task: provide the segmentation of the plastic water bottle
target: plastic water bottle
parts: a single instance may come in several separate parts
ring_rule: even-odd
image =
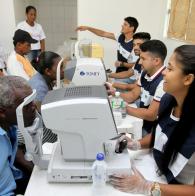
[[[114,112],[121,112],[122,116],[122,118],[125,118],[126,116],[126,104],[124,100],[120,97],[120,92],[115,92],[115,98],[114,96],[111,103],[113,111]]]
[[[94,163],[93,162],[92,171],[92,176],[93,184],[92,186],[94,194],[96,193],[96,195],[104,194],[106,189],[106,174],[107,166],[104,160],[104,154],[102,153],[98,153],[96,157],[96,159]]]
[[[126,103],[123,99],[121,102],[121,108],[122,118],[125,118],[127,113],[126,107]]]
[[[112,99],[111,103],[113,111],[114,112],[120,112],[120,107],[121,103],[120,92],[115,92],[115,95]]]

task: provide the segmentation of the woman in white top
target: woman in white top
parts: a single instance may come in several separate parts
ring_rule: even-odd
[[[17,26],[17,29],[20,29],[26,31],[30,34],[32,38],[36,39],[39,42],[35,44],[31,44],[31,51],[28,55],[29,60],[32,61],[32,60],[37,58],[41,52],[45,51],[45,39],[46,37],[41,25],[35,22],[37,13],[36,8],[32,6],[27,6],[26,9],[26,21],[24,21],[20,22]]]
[[[117,150],[121,140],[126,139],[128,148],[134,150],[146,148],[152,148],[153,157],[158,168],[157,173],[165,176],[168,184],[154,182],[147,180],[134,168],[134,174],[131,175],[111,176],[111,183],[117,188],[122,191],[155,196],[195,196],[195,122],[193,114],[195,110],[195,52],[195,45],[183,45],[175,49],[175,50],[169,61],[168,66],[163,73],[164,77],[164,84],[163,88],[166,93],[161,99],[158,118],[158,123],[154,132],[145,136],[145,137],[138,141],[130,139],[125,136],[122,136],[117,143],[116,150]]]

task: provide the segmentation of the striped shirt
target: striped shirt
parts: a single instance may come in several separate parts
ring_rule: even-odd
[[[47,129],[44,125],[43,130],[42,144],[43,144],[47,142],[49,143],[53,143],[57,141],[57,134],[53,133],[50,129]],[[23,135],[22,134],[20,130],[17,130],[17,132],[18,144],[21,145],[25,144]]]

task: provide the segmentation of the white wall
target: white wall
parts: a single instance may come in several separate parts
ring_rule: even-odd
[[[6,51],[11,52],[9,51],[13,50],[13,40],[12,40],[15,28],[15,22],[14,9],[13,0],[0,0],[0,15],[1,13],[0,22],[1,31],[0,34],[0,43],[2,44]]]
[[[113,0],[78,0],[78,25],[86,25],[91,26],[105,30],[111,32],[120,32],[121,28],[121,24],[123,23],[123,19],[127,16],[132,16],[137,18],[139,22],[139,27],[136,32],[141,31],[149,32],[153,39],[159,39],[163,41],[167,45],[168,51],[168,57],[175,47],[183,43],[173,40],[167,39],[163,37],[165,20],[167,12],[167,0]],[[113,69],[113,64],[116,59],[116,42],[105,38],[101,38],[88,32],[78,32],[78,39],[89,38],[96,42],[101,43],[104,47],[105,51],[105,55],[104,59],[106,66]]]
[[[75,39],[77,35],[74,30],[77,24],[77,0],[45,0],[47,1],[39,0],[33,0],[34,4],[33,4],[37,9],[38,12],[37,19],[43,27],[44,30],[46,34],[46,49],[49,50],[56,51],[59,45],[62,45],[64,41],[70,38],[75,37]]]
[[[22,4],[20,7],[16,2],[15,8],[17,12],[16,18],[18,22],[25,19],[25,14],[22,19],[21,17],[22,15],[20,11],[25,12],[25,7],[28,5],[32,5],[36,7],[37,11],[37,22],[41,24],[46,35],[46,50],[49,50],[56,51],[59,45],[62,45],[64,41],[72,37],[76,37],[77,35],[75,31],[74,32],[75,27],[77,24],[77,0],[56,0],[58,1],[50,0],[18,0],[23,3],[23,10],[21,10],[22,6]],[[21,18],[19,21],[17,19]]]
[[[56,51],[59,45],[62,45],[64,41],[69,39],[70,38],[75,37],[76,39],[77,35],[75,29],[77,25],[77,0],[56,0],[58,1],[50,0],[13,0],[14,2],[15,16],[16,24],[21,21],[25,20],[26,16],[25,14],[25,10],[26,6],[31,5],[35,6],[37,10],[37,22],[41,24],[46,35],[46,50],[49,50]]]
[[[168,0],[101,0],[78,0],[77,10],[78,8],[78,17],[77,15],[79,25],[88,25],[104,29],[111,32],[119,32],[125,16],[132,16],[136,17],[139,21],[140,25],[137,31],[146,31],[151,32],[152,38],[159,39],[163,40],[166,44],[168,48],[168,57],[173,50],[173,49],[183,43],[173,40],[163,38],[163,34],[164,28],[167,3]],[[24,15],[25,10],[23,10],[27,3],[30,2],[34,3],[39,2],[36,0],[0,0],[0,11],[1,15],[0,22],[1,29],[0,38],[0,42],[2,43],[6,50],[11,51],[13,48],[12,39],[15,28],[15,21],[21,20]],[[103,44],[105,51],[105,62],[108,67],[112,67],[113,63],[116,58],[116,42],[106,39],[100,38],[90,33],[84,32],[78,32],[79,38],[90,38],[99,43]],[[55,14],[53,14],[53,19],[56,24],[62,27],[67,31],[72,30],[68,34],[69,37],[70,35],[76,36],[73,32],[76,27],[76,22],[73,23],[71,27],[66,28],[62,21],[55,19]],[[54,37],[58,37],[57,33],[59,28],[54,28],[52,31]],[[76,13],[67,12],[69,13],[64,13],[64,16],[73,14],[76,18]],[[48,15],[45,10],[43,5],[42,15]],[[16,6],[17,12],[15,15],[14,6]],[[48,41],[52,41],[52,38],[48,37]],[[67,2],[72,0],[66,0]],[[46,4],[46,1],[43,2]]]
[[[25,11],[26,6],[31,5],[31,1],[29,0],[13,0],[14,4],[15,16],[16,25],[17,24],[22,21],[25,20],[26,16]]]

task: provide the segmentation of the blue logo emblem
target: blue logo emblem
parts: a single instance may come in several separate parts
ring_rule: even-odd
[[[82,76],[86,75],[85,74],[85,72],[81,71],[80,74]]]

